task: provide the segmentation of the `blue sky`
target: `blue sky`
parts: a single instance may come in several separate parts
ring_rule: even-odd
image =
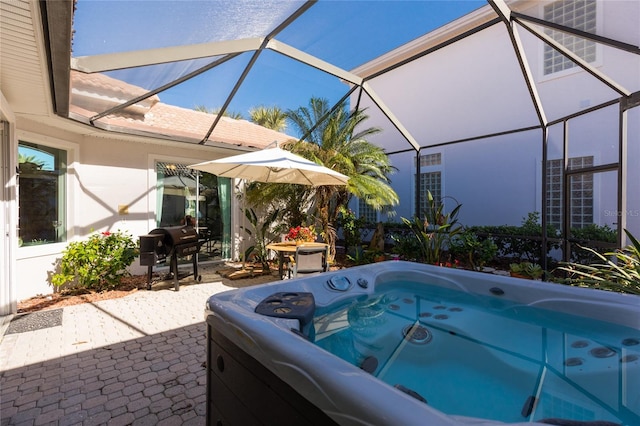
[[[78,56],[146,49],[230,39],[263,36],[272,28],[271,22],[279,22],[300,6],[302,2],[275,0],[248,1],[190,0],[79,0],[74,21],[73,55]],[[313,5],[305,14],[279,35],[276,39],[349,70],[486,4],[485,0],[417,0],[409,1],[323,0]],[[276,105],[286,110],[306,105],[311,97],[324,97],[335,103],[349,88],[335,78],[267,50],[261,55],[229,107],[230,111],[242,113],[246,118],[249,108],[260,105]],[[188,108],[202,105],[212,109],[221,106],[251,57],[251,53],[246,53],[198,78],[159,94],[162,102]],[[151,90],[165,83],[171,78],[195,69],[196,65],[182,63],[115,72],[112,76]]]

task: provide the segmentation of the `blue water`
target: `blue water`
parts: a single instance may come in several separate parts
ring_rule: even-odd
[[[316,345],[369,372],[392,386],[399,385],[438,410],[451,414],[511,422],[557,418],[588,421],[605,420],[630,425],[640,425],[640,331],[608,323],[510,303],[494,297],[485,297],[418,283],[398,282],[385,284],[381,292],[318,311],[314,320]]]

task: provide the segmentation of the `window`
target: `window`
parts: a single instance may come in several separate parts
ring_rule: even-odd
[[[420,167],[441,165],[441,153],[433,153],[435,154],[431,154],[421,155],[420,158]],[[415,166],[415,162],[414,160],[414,164]]]
[[[364,218],[367,223],[377,223],[378,221],[377,215],[377,211],[369,205],[363,200],[359,199],[358,209],[359,217]]]
[[[590,33],[596,33],[596,0],[562,0],[550,4],[544,7],[544,19],[551,22]],[[596,58],[596,42],[555,30],[548,29],[544,31],[555,40],[573,52],[587,62],[594,62]],[[547,75],[575,67],[577,65],[550,46],[544,45],[544,74]]]
[[[442,192],[441,171],[421,173],[420,178],[420,211],[421,213],[427,210],[428,206],[428,201],[427,190],[431,193],[435,202],[439,204],[442,197]]]
[[[569,184],[570,186],[570,227],[575,228],[580,228],[593,223],[593,173],[571,175]],[[563,185],[564,176],[563,169],[563,160],[558,159],[547,161],[547,183],[546,187],[547,209],[547,220],[549,225],[561,227],[562,223]],[[572,170],[593,166],[593,156],[569,158],[569,169]]]
[[[67,152],[63,150],[36,144],[20,141],[18,148],[19,177],[18,184],[19,210],[19,246],[29,246],[66,241],[66,184]]]

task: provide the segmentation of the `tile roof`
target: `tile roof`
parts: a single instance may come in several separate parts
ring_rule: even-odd
[[[202,140],[215,120],[216,115],[161,103],[159,95],[154,95],[122,110],[96,121],[100,125],[120,128],[123,131],[148,132],[183,139]],[[74,114],[88,119],[100,113],[146,93],[145,89],[124,82],[99,73],[89,74],[71,70],[71,100],[70,111]],[[245,120],[238,120],[223,116],[207,141],[240,146],[263,148],[275,141],[282,143],[295,138],[286,134],[269,129]]]

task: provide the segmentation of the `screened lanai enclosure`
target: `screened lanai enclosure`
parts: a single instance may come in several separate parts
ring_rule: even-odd
[[[466,226],[520,225],[525,218],[537,218],[542,228],[542,246],[553,245],[552,256],[568,259],[583,229],[597,230],[588,236],[589,243],[614,246],[625,243],[624,228],[640,236],[640,173],[637,165],[640,152],[640,2],[615,0],[455,1],[143,1],[125,2],[77,0],[73,14],[68,2],[44,2],[45,31],[49,34],[56,114],[114,132],[145,134],[195,145],[217,146],[224,113],[248,118],[250,109],[261,106],[295,110],[315,98],[324,98],[336,108],[366,108],[366,126],[383,129],[369,140],[385,149],[397,171],[390,179],[401,200],[391,217],[370,210],[364,201],[353,207],[377,222],[422,215],[428,191],[451,207],[461,203],[460,222]],[[131,115],[154,102],[213,111],[209,125],[183,134],[154,121],[142,128],[126,125]],[[102,74],[137,90],[121,90],[118,97],[82,104],[82,79]],[[66,33],[59,28],[61,18],[70,24]],[[292,138],[307,138],[305,134],[291,134]]]

